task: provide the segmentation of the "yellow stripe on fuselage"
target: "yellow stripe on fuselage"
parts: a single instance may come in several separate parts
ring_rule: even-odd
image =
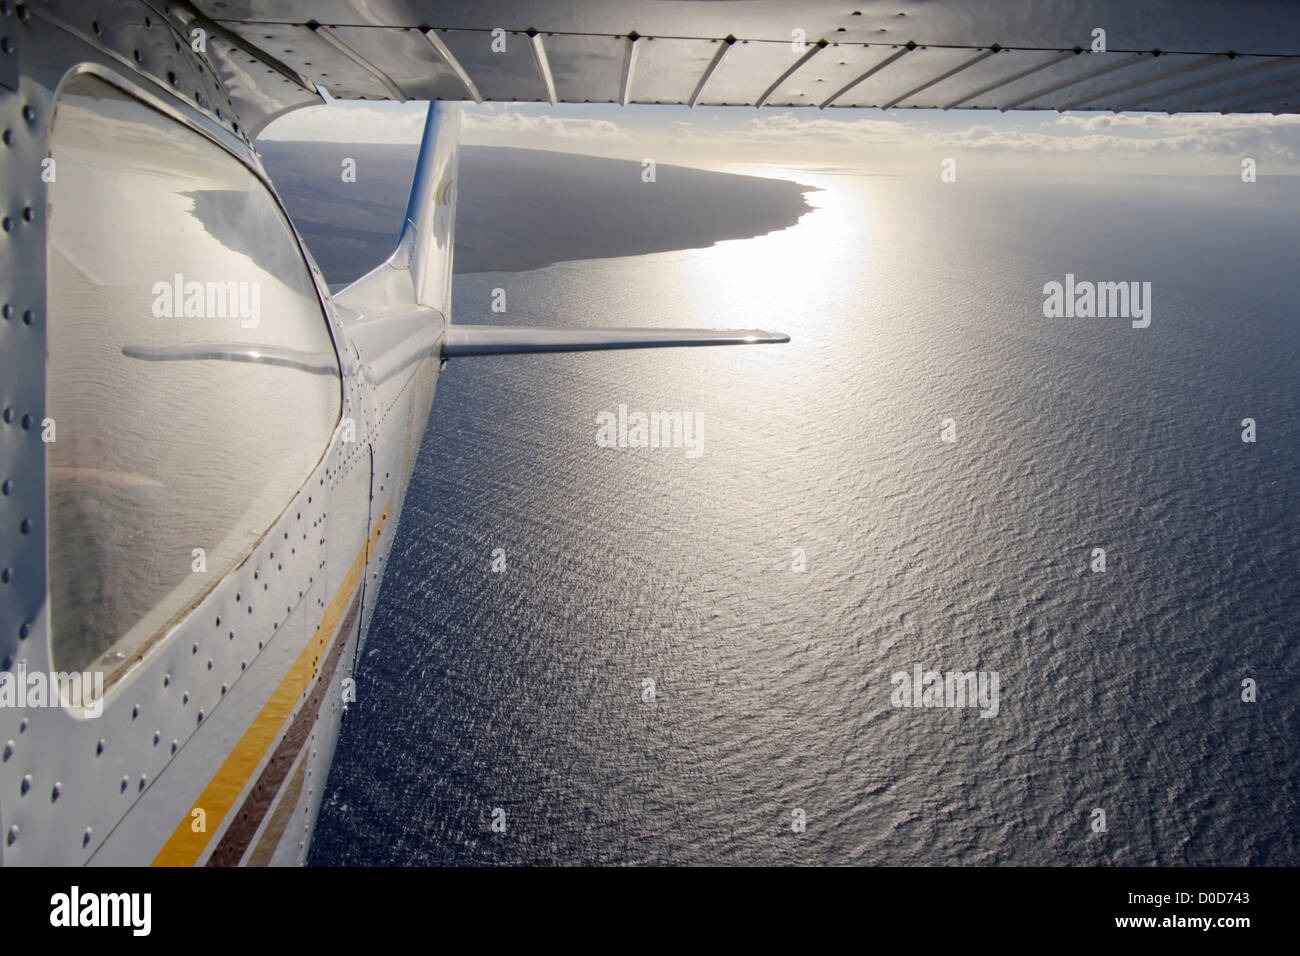
[[[193,810],[202,809],[207,820],[218,822],[225,817],[277,738],[284,724],[316,673],[316,664],[324,659],[324,652],[365,572],[371,549],[381,535],[392,499],[376,519],[376,525],[349,569],[326,609],[320,624],[279,685],[153,861],[152,866],[193,866],[217,832],[193,832]]]

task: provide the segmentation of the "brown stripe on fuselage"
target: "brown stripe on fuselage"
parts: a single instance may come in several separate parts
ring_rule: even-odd
[[[276,849],[294,814],[304,781],[308,759],[300,759],[290,781],[283,789],[276,807],[252,852],[246,856],[245,866],[264,867],[270,865]]]
[[[206,866],[234,866],[240,862],[306,741],[319,713],[320,706],[328,690],[349,635],[356,622],[362,588],[358,588],[319,675],[316,686],[274,753],[207,862]]]

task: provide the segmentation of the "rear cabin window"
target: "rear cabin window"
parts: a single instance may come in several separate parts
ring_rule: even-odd
[[[341,390],[337,357],[314,285],[291,230],[267,188],[242,162],[199,133],[93,75],[81,74],[67,83],[56,106],[50,145],[54,176],[49,189],[47,415],[55,420],[55,441],[47,444],[51,656],[58,669],[103,671],[107,682],[189,610],[214,583],[249,552],[319,463],[339,417]]]

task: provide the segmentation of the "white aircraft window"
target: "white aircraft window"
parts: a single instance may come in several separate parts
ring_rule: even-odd
[[[268,190],[240,161],[197,132],[94,76],[83,73],[69,82],[57,103],[51,139],[54,176],[49,184],[47,416],[54,419],[54,441],[46,444],[49,515],[48,557],[53,661],[58,669],[103,671],[107,683],[194,604],[267,530],[320,461],[339,417],[341,390],[337,357],[313,283],[289,226]]]

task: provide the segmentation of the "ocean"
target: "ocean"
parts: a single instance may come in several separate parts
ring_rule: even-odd
[[[364,652],[308,861],[314,865],[597,864],[1179,865],[1300,864],[1300,519],[1299,184],[1290,178],[1187,177],[927,179],[808,170],[765,170],[818,188],[793,228],[704,248],[457,277],[453,315],[463,321],[521,324],[766,328],[789,332],[789,345],[463,359],[445,367]],[[1045,283],[1149,281],[1149,327],[1122,317],[1044,317]],[[620,409],[690,413],[699,447],[601,447],[596,418]],[[997,675],[998,707],[903,707],[897,696],[916,670]],[[493,289],[505,289],[507,313],[492,313]]]

